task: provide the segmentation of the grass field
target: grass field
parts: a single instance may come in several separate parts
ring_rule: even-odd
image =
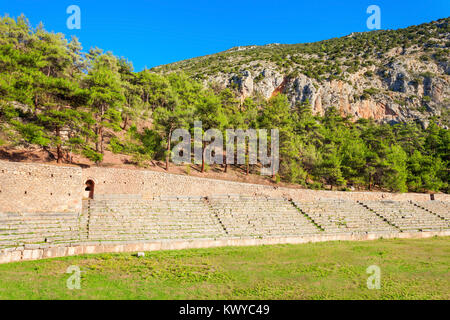
[[[426,239],[400,239],[359,242],[329,242],[295,245],[282,245],[251,247],[233,247],[176,251],[148,252],[145,257],[139,258],[130,253],[90,255],[24,262],[0,265],[0,299],[450,299],[450,237],[435,238]],[[367,278],[366,267],[377,264],[381,269],[381,290],[369,290],[366,284]],[[65,272],[70,265],[79,266],[82,272],[80,290],[67,290],[66,283],[70,275]]]

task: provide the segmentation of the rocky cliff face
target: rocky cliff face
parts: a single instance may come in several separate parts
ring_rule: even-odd
[[[397,31],[370,32],[362,34],[353,34],[344,38],[303,45],[276,45],[243,47],[237,48],[215,55],[188,60],[155,69],[164,72],[183,70],[202,80],[207,85],[213,83],[222,87],[231,87],[236,89],[242,98],[258,95],[268,98],[278,93],[286,94],[292,105],[309,102],[314,113],[322,115],[329,106],[335,106],[345,115],[349,115],[355,118],[371,118],[384,122],[397,122],[417,119],[425,125],[430,117],[437,117],[443,126],[448,126],[448,114],[450,102],[450,65],[448,60],[450,43],[449,18],[434,22]]]
[[[255,71],[245,70],[237,74],[219,74],[208,77],[204,83],[216,82],[223,87],[237,86],[242,98],[258,94],[268,98],[278,93],[283,93],[287,95],[292,105],[298,103],[309,102],[314,113],[322,115],[327,107],[334,106],[341,110],[343,115],[350,115],[356,118],[372,118],[376,120],[397,122],[412,119],[424,120],[431,116],[441,116],[443,111],[449,108],[450,86],[450,76],[444,73],[443,69],[437,70],[436,65],[422,65],[412,57],[408,57],[387,66],[387,71],[381,72],[375,68],[363,69],[354,74],[348,75],[348,80],[342,80],[318,81],[302,74],[292,77],[278,72],[275,68],[267,66],[261,70]],[[426,74],[418,79],[405,67],[411,65]],[[441,76],[432,76],[425,73],[430,69]],[[368,70],[375,74],[371,78],[364,75]]]

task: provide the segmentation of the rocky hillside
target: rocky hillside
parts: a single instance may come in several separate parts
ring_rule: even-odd
[[[165,73],[182,70],[206,84],[234,88],[239,91],[241,98],[254,95],[261,95],[268,98],[280,92],[287,94],[292,105],[299,103],[310,103],[315,114],[323,114],[325,109],[331,106],[337,107],[342,113],[358,118],[372,118],[384,122],[399,122],[413,119],[418,120],[426,126],[430,117],[436,117],[444,127],[449,127],[450,83],[450,66],[449,62],[450,42],[450,17],[429,23],[397,30],[384,30],[361,33],[354,33],[342,38],[337,38],[313,43],[288,45],[276,44],[257,46],[238,47],[216,54],[187,60],[154,68],[158,72]]]

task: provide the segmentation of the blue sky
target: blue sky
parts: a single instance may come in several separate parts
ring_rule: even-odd
[[[241,45],[261,45],[271,43],[297,43],[317,41],[346,35],[352,32],[368,31],[365,23],[370,14],[365,13],[368,6],[374,4],[381,8],[381,29],[396,29],[431,21],[450,16],[450,0],[399,0],[379,1],[297,0],[279,0],[275,1],[257,0],[207,0],[201,1],[157,0],[126,1],[82,0],[0,0],[0,13],[15,17],[23,13],[27,16],[34,27],[42,20],[47,30],[64,33],[69,39],[72,34],[78,37],[86,51],[91,47],[96,46],[127,58],[132,62],[137,71],[159,65],[217,52]],[[66,12],[68,5],[78,5],[81,10],[81,30],[69,30],[66,25],[66,21],[69,16]]]

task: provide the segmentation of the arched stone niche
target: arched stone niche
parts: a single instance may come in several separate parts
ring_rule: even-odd
[[[88,199],[94,199],[95,183],[94,179],[90,178],[89,178],[85,181],[84,188],[83,198]]]

